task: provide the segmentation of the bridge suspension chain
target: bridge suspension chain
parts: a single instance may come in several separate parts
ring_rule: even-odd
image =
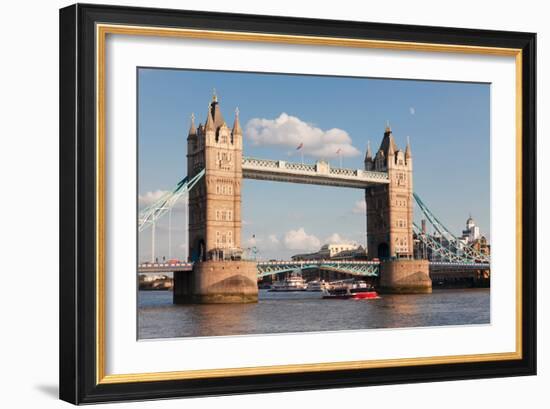
[[[179,182],[172,190],[165,193],[155,202],[141,210],[138,217],[138,231],[140,232],[151,226],[160,218],[174,206],[181,196],[187,194],[198,182],[205,175],[205,171],[204,169],[190,179],[186,177]]]
[[[446,239],[449,244],[449,246],[454,248],[454,251],[459,257],[462,252],[464,259],[486,263],[490,263],[490,257],[473,248],[467,244],[460,246],[459,243],[459,239],[447,229],[443,223],[435,216],[424,202],[420,198],[416,193],[412,193],[414,198],[419,207],[430,223],[439,234]]]
[[[419,226],[415,223],[413,223],[413,229],[418,239],[430,249],[436,255],[449,262],[473,262],[474,260],[462,257],[437,241],[431,236],[423,232]]]

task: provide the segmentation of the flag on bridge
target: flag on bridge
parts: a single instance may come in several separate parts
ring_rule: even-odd
[[[339,148],[336,152],[336,153],[338,156],[341,152],[341,148]]]
[[[302,149],[304,144],[303,143],[302,141],[297,147],[296,150],[298,150]]]

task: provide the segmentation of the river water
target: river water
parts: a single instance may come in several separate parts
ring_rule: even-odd
[[[432,294],[406,295],[384,295],[378,300],[322,300],[320,292],[295,292],[279,293],[260,290],[258,303],[248,304],[178,305],[172,304],[172,291],[139,291],[138,302],[138,339],[232,335],[264,334],[388,328],[423,327],[449,325],[485,324],[490,323],[490,289],[446,289],[434,290]]]

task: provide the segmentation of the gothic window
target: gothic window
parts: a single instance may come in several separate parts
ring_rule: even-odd
[[[232,195],[233,193],[233,186],[229,183],[220,183],[216,184],[216,194],[227,195]]]
[[[227,152],[218,152],[217,155],[218,165],[220,169],[226,170],[230,170],[231,168],[231,162],[232,158],[231,153]]]
[[[407,227],[407,224],[405,220],[403,219],[398,219],[396,223],[398,228],[403,228]]]

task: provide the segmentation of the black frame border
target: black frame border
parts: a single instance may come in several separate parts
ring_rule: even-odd
[[[115,401],[301,390],[528,375],[536,375],[536,55],[536,34],[529,33],[328,20],[129,7],[76,4],[60,10],[60,148],[60,364],[60,399],[76,404]],[[188,380],[101,384],[96,384],[96,192],[95,27],[96,23],[104,23],[298,35],[496,47],[522,49],[522,92],[523,137],[522,150],[522,359],[502,361],[424,365],[400,367],[213,378]]]

